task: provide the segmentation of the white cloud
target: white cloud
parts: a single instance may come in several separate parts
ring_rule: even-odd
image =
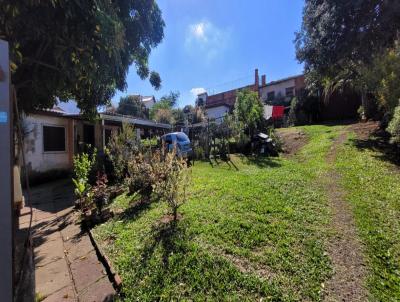
[[[206,92],[206,90],[205,89],[201,87],[196,87],[198,88],[192,88],[190,91],[194,97],[196,97],[200,94]]]
[[[191,33],[197,38],[200,39],[206,39],[205,32],[206,23],[203,22],[199,22],[201,23],[191,25],[190,28]]]
[[[191,53],[195,53],[200,55],[209,60],[213,59],[225,50],[230,38],[230,30],[226,30],[218,28],[212,23],[206,20],[200,22],[189,25],[186,36],[185,42],[185,46],[187,50]]]

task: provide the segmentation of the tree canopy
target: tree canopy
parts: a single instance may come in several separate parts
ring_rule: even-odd
[[[400,1],[364,0],[351,1],[345,0],[306,0],[303,15],[303,21],[301,31],[296,34],[296,53],[299,61],[305,63],[305,69],[307,76],[307,81],[310,87],[320,84],[325,86],[331,83],[341,83],[358,81],[360,73],[358,67],[372,62],[374,55],[386,48],[392,47],[397,37],[400,26]]]
[[[161,115],[163,116],[164,123],[166,120],[165,116],[171,117],[170,123],[172,123],[173,119],[171,118],[173,117],[172,112],[172,108],[177,104],[180,94],[178,91],[174,92],[171,91],[169,94],[162,96],[158,102],[150,109],[150,118],[154,120],[157,120],[156,115],[157,117],[157,111],[162,110],[164,111]],[[171,114],[167,113],[167,111],[171,111]]]
[[[248,90],[243,90],[237,92],[237,98],[235,104],[234,114],[237,121],[241,123],[248,129],[251,135],[253,131],[259,125],[263,118],[263,106],[257,92],[252,91]]]
[[[24,110],[51,107],[59,100],[64,101],[72,99],[76,100],[78,107],[86,113],[95,112],[97,106],[108,104],[116,89],[123,90],[127,87],[125,78],[130,65],[135,64],[138,75],[143,79],[148,78],[155,88],[160,88],[161,80],[157,72],[149,71],[148,58],[152,49],[158,45],[163,39],[164,22],[159,8],[155,0],[120,0],[116,1],[102,0],[52,0],[46,1],[2,0],[0,14],[0,38],[9,41],[10,47],[12,82],[16,86],[18,100]]]
[[[178,91],[171,91],[169,94],[165,95],[160,98],[160,102],[163,102],[167,104],[172,108],[172,107],[176,106],[180,96],[180,92]]]
[[[120,99],[117,110],[116,111],[121,114],[134,116],[135,117],[146,118],[150,117],[147,109],[143,103],[140,96],[138,95],[127,95],[129,96],[121,97]]]

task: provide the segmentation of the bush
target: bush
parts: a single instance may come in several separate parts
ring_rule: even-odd
[[[151,153],[145,156],[141,153],[131,159],[128,163],[128,176],[126,179],[126,183],[128,187],[130,195],[136,192],[140,194],[144,201],[149,201],[152,193],[155,180],[158,174],[159,164],[161,160],[159,151],[153,154]]]
[[[75,193],[79,200],[80,204],[80,208],[83,209],[86,204],[91,202],[90,186],[88,180],[89,174],[95,162],[96,158],[95,153],[96,155],[96,149],[92,156],[86,153],[79,154],[74,157],[74,177],[72,180],[74,184],[75,188]]]
[[[171,152],[165,155],[164,160],[160,162],[158,173],[158,177],[155,178],[154,191],[160,200],[166,202],[169,206],[175,222],[176,221],[178,208],[187,200],[187,191],[190,184],[190,176],[186,161],[183,159],[176,156],[175,152]]]
[[[112,172],[110,176],[114,181],[118,182],[122,182],[125,178],[127,174],[128,170],[128,164],[139,152],[139,146],[133,126],[127,124],[123,124],[121,131],[117,133],[113,133],[107,147],[106,154],[110,160],[112,164]]]
[[[283,144],[280,138],[277,134],[275,130],[276,129],[272,127],[267,130],[269,136],[272,140],[272,145],[274,148],[276,153],[282,152],[283,148]]]
[[[392,138],[391,137],[391,142],[396,144],[400,144],[400,104],[395,108],[393,116],[391,120],[387,129],[387,131],[391,134]]]
[[[92,189],[94,201],[94,202],[97,208],[99,214],[101,214],[103,207],[108,203],[108,199],[107,190],[106,192],[108,180],[106,174],[99,172],[98,171],[97,176],[96,184]]]
[[[201,146],[198,146],[194,147],[194,158],[200,160],[205,159],[205,151],[203,147]]]
[[[364,106],[361,105],[358,109],[357,112],[361,120],[365,120],[366,118],[365,110]]]

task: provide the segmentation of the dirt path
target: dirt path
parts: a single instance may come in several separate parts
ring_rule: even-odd
[[[282,144],[282,151],[283,151],[282,155],[285,157],[290,157],[298,153],[299,150],[308,143],[309,140],[305,133],[301,130],[294,128],[287,128],[283,129],[277,129],[277,134]]]
[[[332,167],[330,171],[326,174],[326,188],[333,217],[330,228],[333,233],[328,242],[327,247],[328,253],[332,263],[334,272],[332,277],[325,285],[325,294],[324,301],[367,301],[368,293],[364,285],[366,270],[362,245],[358,237],[350,205],[345,200],[344,195],[344,191],[340,185],[340,174],[334,169],[334,165],[338,149],[346,140],[348,128],[335,140],[327,157],[327,161]]]

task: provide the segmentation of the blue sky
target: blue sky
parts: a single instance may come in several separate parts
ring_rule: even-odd
[[[170,91],[179,91],[181,95],[178,106],[194,103],[196,93],[205,89],[210,93],[218,92],[252,83],[254,79],[254,69],[258,67],[260,75],[265,73],[268,81],[302,73],[302,66],[298,64],[295,58],[294,33],[300,29],[304,0],[158,0],[166,24],[164,40],[151,53],[149,63],[151,69],[159,72],[162,79],[162,88],[157,91],[146,80],[142,81],[137,75],[134,67],[130,68],[127,78],[128,88],[123,92],[118,91],[112,101],[116,106],[121,96],[129,94],[155,95],[157,99]]]

